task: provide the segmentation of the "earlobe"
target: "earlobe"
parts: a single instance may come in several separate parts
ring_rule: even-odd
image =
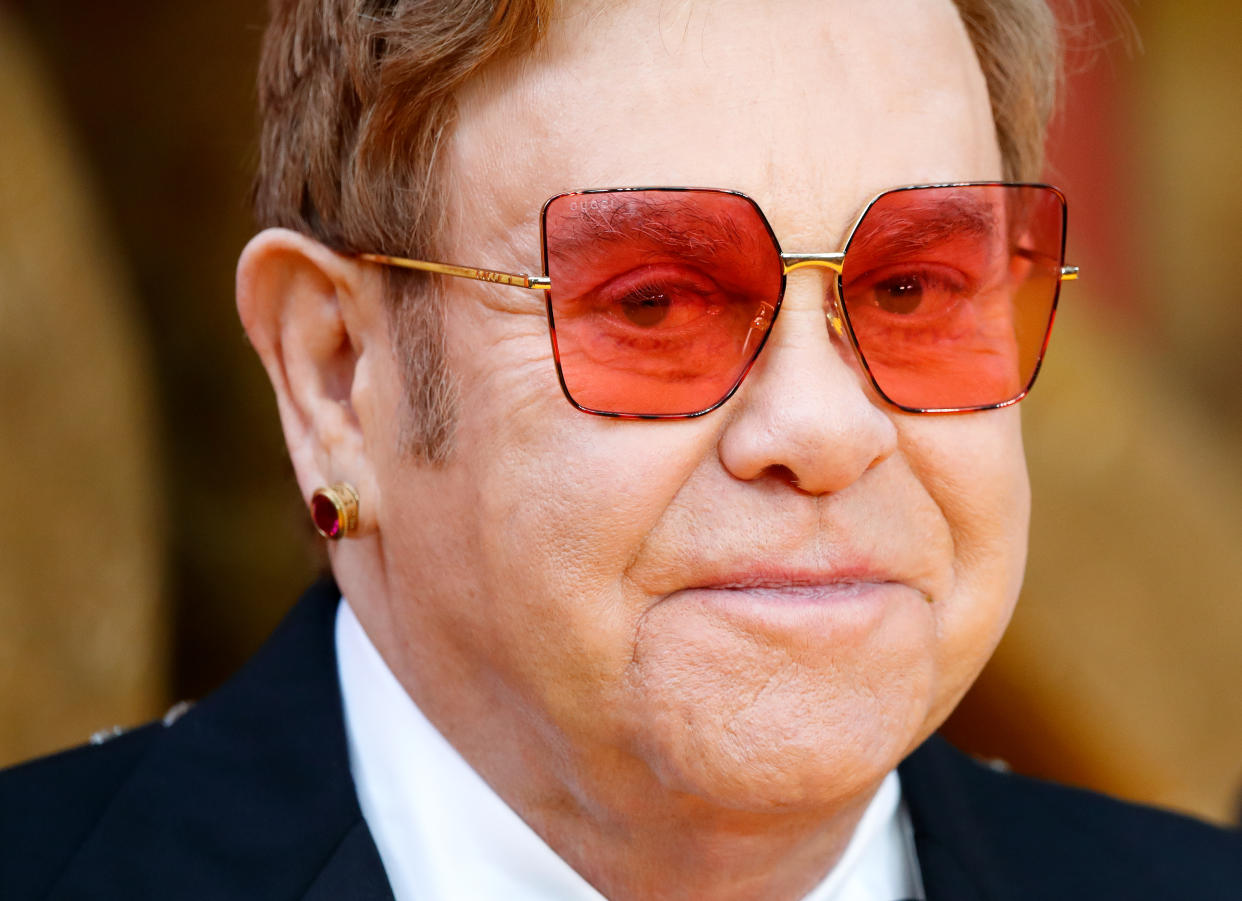
[[[374,483],[360,420],[355,411],[356,391],[367,389],[354,378],[364,355],[374,338],[374,317],[368,297],[379,288],[360,265],[308,237],[286,229],[267,229],[251,240],[240,256],[237,273],[237,305],[243,325],[271,380],[289,453],[304,498],[309,506],[313,492],[319,487],[346,481],[358,486],[362,506],[374,508],[377,499],[364,497]],[[372,518],[366,516],[358,525],[362,531]]]

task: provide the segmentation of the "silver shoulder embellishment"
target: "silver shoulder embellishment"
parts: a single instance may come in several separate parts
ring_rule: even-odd
[[[170,707],[163,717],[162,722],[165,727],[171,726],[187,712],[193,707],[194,701],[182,700]]]
[[[993,757],[975,756],[975,760],[981,764],[994,771],[1000,773],[1008,773],[1012,772],[1012,768],[1006,760],[998,757]]]
[[[111,740],[124,734],[127,730],[118,725],[114,725],[113,727],[97,731],[89,736],[89,743],[96,746],[101,745]]]

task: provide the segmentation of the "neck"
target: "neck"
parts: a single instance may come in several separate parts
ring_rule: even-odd
[[[827,814],[745,814],[717,809],[691,799],[659,799],[665,803],[646,803],[643,811],[620,816],[612,809],[607,816],[592,815],[595,805],[570,808],[536,807],[518,811],[553,849],[606,897],[618,901],[629,899],[801,899],[814,888],[841,859],[865,809],[867,801]]]
[[[704,799],[668,790],[643,763],[617,754],[567,766],[560,749],[551,744],[522,744],[534,730],[520,725],[466,733],[424,709],[429,718],[497,794],[569,865],[611,901],[634,899],[762,899],[768,901],[803,898],[839,863],[875,791],[829,808],[757,811],[731,809]],[[490,706],[492,721],[502,705]]]

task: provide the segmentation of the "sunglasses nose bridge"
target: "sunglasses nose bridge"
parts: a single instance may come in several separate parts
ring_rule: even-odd
[[[845,255],[841,252],[825,253],[785,253],[780,254],[784,273],[787,274],[801,268],[817,267],[830,269],[839,275],[842,270]]]
[[[787,253],[781,252],[783,271],[786,275],[797,270],[807,268],[818,268],[827,269],[840,276],[842,271],[845,254],[841,252],[823,253]],[[839,337],[844,337],[845,331],[835,279],[831,289],[826,316],[835,334]]]

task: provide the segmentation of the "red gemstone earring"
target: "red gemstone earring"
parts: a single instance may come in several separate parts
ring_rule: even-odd
[[[328,487],[320,487],[314,493],[310,502],[310,511],[313,523],[321,536],[334,540],[346,537],[358,528],[359,496],[351,484],[340,482]]]

